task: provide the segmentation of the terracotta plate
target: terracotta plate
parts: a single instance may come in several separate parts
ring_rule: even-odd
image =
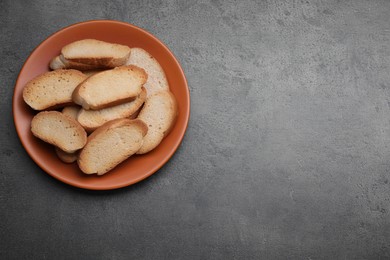
[[[57,179],[65,183],[81,188],[97,190],[104,190],[120,188],[141,181],[154,173],[166,163],[174,153],[182,141],[188,124],[190,109],[190,101],[189,92],[185,76],[178,62],[172,53],[164,44],[151,34],[133,25],[117,21],[103,20],[97,20],[74,24],[55,33],[42,42],[30,55],[22,68],[15,85],[13,101],[13,110],[15,126],[20,139],[24,147],[33,160],[46,172]],[[86,38],[92,38],[109,42],[123,44],[132,47],[140,47],[145,49],[157,59],[163,68],[167,76],[171,90],[178,102],[179,112],[178,120],[170,133],[157,148],[148,154],[132,157],[108,173],[102,176],[86,176],[78,168],[77,164],[64,164],[57,157],[53,147],[35,138],[30,131],[30,123],[32,118],[36,113],[24,103],[22,96],[22,90],[27,81],[48,70],[49,61],[55,56],[59,54],[62,47],[71,42]]]

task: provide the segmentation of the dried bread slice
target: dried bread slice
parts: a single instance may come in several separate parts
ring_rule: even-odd
[[[57,56],[51,60],[49,66],[52,70],[63,69],[74,69],[84,71],[92,70],[96,68],[96,66],[92,65],[75,62],[66,60],[63,56],[64,55],[61,55]]]
[[[149,96],[159,91],[165,91],[169,90],[169,85],[165,73],[163,69],[157,60],[150,54],[145,50],[141,48],[132,48],[130,57],[127,62],[128,65],[134,65],[144,69],[148,75],[148,79],[144,86],[147,90]]]
[[[124,65],[129,57],[131,50],[129,47],[124,45],[111,43],[94,39],[84,39],[77,41],[73,42],[67,45],[62,48],[61,53],[66,61],[74,62],[91,65],[95,68],[112,68]]]
[[[76,120],[69,117],[57,111],[43,111],[34,116],[31,123],[31,130],[33,135],[46,142],[54,145],[64,151],[64,152],[71,153],[83,148],[86,143],[87,139],[87,135],[85,131],[82,127]]]
[[[120,104],[134,100],[140,93],[143,85],[147,79],[147,75],[144,70],[138,67],[130,65],[131,66],[124,66],[98,73],[88,78],[77,87],[73,93],[73,101],[87,110],[91,109],[96,110],[119,104]]]
[[[142,90],[139,96],[133,101],[118,105],[98,110],[89,110],[81,109],[77,117],[78,122],[89,132],[93,131],[105,123],[112,120],[120,118],[127,118],[131,116],[142,106],[145,101],[146,97],[146,89],[142,87]]]
[[[147,99],[144,105],[137,118],[142,120],[148,127],[148,132],[144,139],[143,145],[142,146],[136,154],[144,154],[152,150],[159,145],[162,140],[169,132],[173,126],[178,113],[178,110],[176,100],[174,96],[171,92],[167,91],[162,91],[156,93],[149,97]]]
[[[105,71],[101,69],[93,69],[91,70],[86,70],[82,72],[86,75],[88,76],[86,77],[90,77],[96,74]]]
[[[68,153],[61,150],[60,148],[56,147],[55,146],[55,151],[60,160],[66,163],[72,163],[77,161],[78,156],[78,152]]]
[[[88,77],[81,72],[73,69],[69,70],[57,70],[44,73],[28,82],[23,90],[23,99],[30,107],[36,110],[42,110],[54,107],[57,107],[72,103],[72,94],[76,87]]]
[[[81,108],[78,106],[67,106],[63,108],[62,111],[63,114],[68,116],[76,120],[77,120],[78,113],[79,113]]]
[[[69,153],[62,151],[60,148],[56,147],[55,146],[55,151],[60,160],[66,163],[72,163],[76,161],[78,157],[78,153],[77,152]],[[77,120],[77,116],[79,111],[80,111],[80,107],[78,106],[67,106],[62,109],[62,113],[67,116],[73,119]]]
[[[82,171],[87,174],[96,174],[101,175],[112,169],[132,155],[136,153],[143,143],[143,139],[149,129],[142,120],[116,119],[105,124],[92,133],[88,138],[88,142],[81,151],[77,162],[81,170]]]

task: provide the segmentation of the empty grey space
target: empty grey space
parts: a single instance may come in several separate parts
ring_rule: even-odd
[[[0,259],[309,259],[390,259],[390,0],[316,1],[311,0],[261,1],[32,1],[2,0],[0,4],[0,119]],[[13,124],[12,107],[13,87],[21,67],[31,51],[49,35],[70,24],[91,19],[113,19],[131,23],[153,33],[170,48],[181,64],[188,80],[191,98],[191,117],[184,140],[172,159],[154,175],[141,183],[115,191],[94,192],[73,188],[50,177],[32,161],[20,143]]]

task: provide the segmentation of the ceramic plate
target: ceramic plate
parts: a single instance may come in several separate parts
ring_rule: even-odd
[[[106,190],[124,187],[143,180],[157,171],[170,159],[182,141],[188,124],[190,109],[190,101],[189,92],[185,76],[178,62],[170,50],[157,38],[144,30],[128,23],[106,20],[97,20],[74,24],[55,33],[42,42],[29,56],[21,70],[15,85],[13,101],[13,112],[16,129],[23,146],[34,161],[46,172],[55,178],[67,184],[81,188],[97,190]],[[70,42],[90,38],[126,45],[130,47],[142,47],[155,57],[163,68],[167,76],[171,90],[178,102],[179,114],[175,125],[159,146],[148,154],[133,156],[103,176],[85,175],[79,169],[76,163],[70,164],[65,164],[58,159],[53,147],[35,138],[30,131],[30,124],[32,117],[37,113],[24,103],[22,96],[22,90],[26,83],[33,78],[49,70],[48,65],[51,59],[60,53],[61,48]]]

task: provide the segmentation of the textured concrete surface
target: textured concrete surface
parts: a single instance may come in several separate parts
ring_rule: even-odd
[[[0,109],[1,113],[0,134],[0,259],[282,259],[390,259],[390,0],[300,1],[93,1],[30,1],[2,0],[0,4]],[[192,107],[189,129],[179,150],[164,168],[150,178],[134,186],[111,192],[94,192],[75,189],[59,182],[45,174],[29,157],[20,144],[13,125],[11,106],[14,82],[24,61],[35,46],[52,33],[69,24],[90,19],[115,19],[132,23],[153,33],[169,46],[183,66],[190,86]]]

